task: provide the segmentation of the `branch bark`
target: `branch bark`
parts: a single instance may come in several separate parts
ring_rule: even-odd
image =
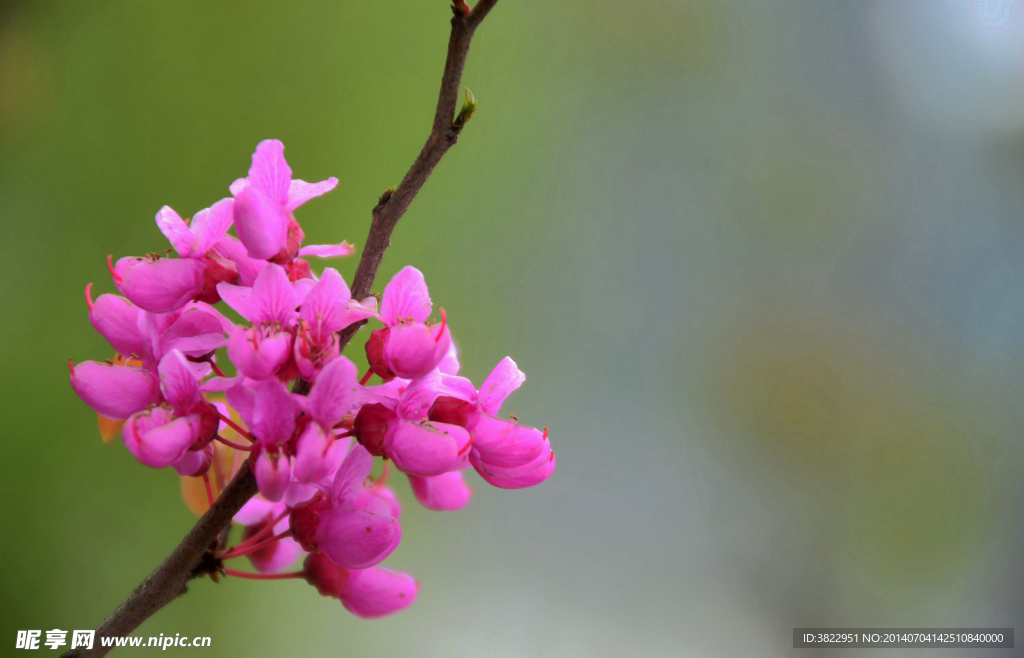
[[[431,130],[424,146],[401,182],[393,191],[384,195],[373,210],[370,230],[351,287],[352,298],[361,299],[368,296],[395,227],[444,154],[456,143],[465,121],[455,115],[462,75],[474,31],[499,0],[479,0],[470,13],[464,14],[456,9],[452,20],[446,61]],[[125,637],[163,607],[186,592],[188,580],[207,571],[206,564],[235,514],[257,491],[257,483],[246,461],[220,496],[172,552],[99,627],[91,650],[74,650],[64,654],[64,658],[101,658],[112,648],[102,646],[101,637]],[[340,337],[342,349],[363,323],[344,329]],[[297,393],[306,388],[300,379]]]

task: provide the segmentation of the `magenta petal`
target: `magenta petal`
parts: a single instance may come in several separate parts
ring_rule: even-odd
[[[288,226],[287,216],[283,214],[279,205],[264,193],[249,184],[236,195],[233,207],[233,218],[235,229],[239,239],[246,249],[249,258],[269,259],[275,256],[286,245]]]
[[[543,455],[538,467],[527,473],[515,476],[504,476],[492,474],[487,468],[474,462],[474,466],[481,477],[491,485],[505,489],[519,489],[534,486],[546,480],[554,472],[557,462],[554,451],[550,451]]]
[[[113,419],[124,419],[160,400],[159,378],[154,373],[138,368],[122,365],[112,365],[90,361],[86,361],[74,367],[70,377],[70,384],[81,399],[100,415]]]
[[[233,198],[224,198],[214,204],[209,208],[201,210],[195,214],[189,227],[194,240],[193,255],[197,257],[203,255],[217,243],[225,237],[233,221]]]
[[[209,310],[202,308],[191,308],[183,312],[163,333],[160,338],[160,352],[165,353],[172,349],[177,349],[187,356],[203,356],[214,350],[227,345],[228,339],[225,333],[225,318],[218,312],[207,306]]]
[[[178,474],[182,476],[198,476],[204,473],[208,470],[213,458],[213,446],[209,444],[202,449],[197,451],[189,449],[178,460],[171,464]]]
[[[472,450],[484,463],[498,468],[513,469],[529,464],[543,454],[550,452],[550,445],[544,434],[535,428],[522,426],[514,422],[483,414],[475,426]]]
[[[413,577],[407,574],[380,567],[375,567],[368,569],[352,570],[340,593],[340,598],[345,608],[358,617],[369,619],[382,617],[403,610],[415,602],[418,591],[418,585]]]
[[[417,269],[411,266],[406,266],[395,275],[386,286],[382,297],[381,308],[381,315],[389,326],[393,326],[403,322],[423,323],[429,318],[432,308],[432,304],[423,274]]]
[[[237,523],[247,526],[251,526],[265,521],[269,522],[268,518],[271,514],[275,515],[283,511],[283,505],[272,503],[263,498],[258,496],[254,496],[248,500],[234,516],[232,520]]]
[[[429,477],[439,475],[455,468],[463,461],[463,455],[459,452],[465,450],[470,438],[468,432],[462,427],[442,423],[401,421],[385,441],[385,451],[399,469],[408,474],[423,477]]]
[[[303,257],[310,256],[322,258],[327,258],[346,257],[355,253],[355,247],[350,243],[344,242],[334,245],[310,245],[302,247],[298,252],[298,256]]]
[[[283,332],[263,337],[261,329],[239,330],[232,335],[227,345],[228,357],[241,373],[255,380],[264,380],[272,378],[279,367],[287,361],[291,348],[292,337],[289,333]]]
[[[509,357],[504,357],[487,377],[480,389],[478,398],[481,410],[487,414],[496,415],[505,399],[514,391],[520,387],[526,378],[525,374],[519,370],[515,362]]]
[[[203,273],[206,267],[201,261],[185,258],[162,258],[156,261],[146,260],[138,261],[135,265],[125,268],[121,281],[117,282],[117,287],[124,296],[143,309],[156,313],[164,313],[176,310],[195,299],[203,288]]]
[[[284,385],[274,379],[269,381],[257,392],[252,414],[252,422],[250,429],[264,447],[270,447],[290,439],[295,427],[295,419],[300,413],[299,406],[288,392]]]
[[[251,285],[249,287],[221,282],[216,285],[217,292],[223,302],[240,315],[247,320],[250,320],[250,298],[252,291]]]
[[[178,254],[183,257],[193,256],[194,238],[193,233],[176,211],[165,205],[156,213],[156,222],[158,227],[167,238]]]
[[[293,471],[293,475],[296,480],[303,483],[318,482],[328,475],[332,465],[325,459],[330,443],[334,440],[328,438],[321,427],[316,423],[309,423],[297,441]]]
[[[161,391],[165,400],[180,414],[186,413],[200,401],[201,397],[197,380],[182,353],[177,350],[172,350],[161,359],[158,366]]]
[[[224,258],[234,263],[238,270],[239,276],[239,283],[243,286],[251,287],[260,271],[268,265],[267,261],[249,257],[247,250],[241,242],[232,236],[226,236],[216,243],[213,248]]]
[[[337,178],[331,177],[326,180],[315,183],[310,183],[297,179],[291,180],[289,185],[285,207],[285,212],[290,213],[309,200],[323,195],[333,190],[336,186],[338,182]]]
[[[380,515],[360,510],[342,509],[331,509],[321,515],[320,522],[315,536],[321,551],[336,565],[349,569],[364,569],[380,563],[397,547],[401,537],[401,527],[399,522],[391,516]]]
[[[96,331],[102,335],[118,354],[125,356],[134,355],[141,358],[147,352],[149,347],[147,338],[139,328],[140,309],[125,298],[110,294],[103,294],[96,299],[89,313],[89,318]]]
[[[334,268],[325,268],[321,277],[303,301],[299,316],[305,321],[310,333],[316,342],[325,342],[331,333],[338,331],[344,326],[346,310],[350,297],[349,289],[340,274]]]
[[[348,505],[354,500],[359,490],[370,473],[373,465],[373,458],[363,445],[356,444],[349,452],[337,470],[332,485],[332,497],[337,505]]]
[[[283,537],[270,546],[252,553],[248,555],[250,562],[256,570],[262,573],[276,573],[284,570],[291,566],[304,552],[299,544],[289,537]]]
[[[252,292],[249,299],[249,319],[253,324],[274,323],[287,324],[295,315],[295,299],[292,285],[283,267],[275,264],[271,264],[259,273],[253,285]]]
[[[421,323],[394,325],[388,333],[383,352],[385,362],[389,369],[401,378],[415,379],[426,375],[437,366],[446,354],[450,341],[447,331],[443,331],[439,342],[437,333],[441,330],[436,327],[429,327]]]
[[[283,207],[288,198],[292,172],[284,157],[284,145],[280,140],[272,139],[260,141],[252,157],[252,163],[248,173],[248,183],[261,191]]]
[[[455,470],[437,476],[425,478],[414,476],[409,476],[409,481],[413,492],[418,501],[426,508],[438,511],[455,511],[463,509],[468,503],[472,495],[472,491],[465,483],[461,471]]]
[[[305,408],[312,418],[325,428],[332,428],[361,401],[358,373],[355,365],[345,357],[339,356],[322,369],[310,391]]]
[[[267,500],[275,502],[282,498],[288,486],[290,479],[290,467],[288,458],[270,454],[263,450],[255,461],[254,474],[260,492]]]
[[[171,465],[182,457],[198,436],[200,426],[199,417],[187,416],[175,419],[164,424],[160,424],[166,416],[155,410],[149,413],[136,415],[127,422],[122,429],[122,437],[126,447],[141,463],[154,468],[163,468]]]

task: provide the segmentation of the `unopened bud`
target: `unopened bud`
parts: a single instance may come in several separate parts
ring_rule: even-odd
[[[455,125],[461,126],[468,122],[477,109],[477,101],[472,91],[468,87],[464,87],[466,96],[464,103],[455,121]]]

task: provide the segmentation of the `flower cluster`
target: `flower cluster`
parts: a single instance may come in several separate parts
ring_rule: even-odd
[[[546,432],[497,416],[503,400],[526,379],[510,358],[502,359],[479,388],[463,377],[444,309],[438,321],[431,321],[433,307],[423,275],[410,265],[393,277],[379,298],[354,299],[339,272],[326,267],[318,278],[304,257],[330,258],[353,254],[352,244],[303,246],[304,234],[293,213],[302,204],[335,188],[336,178],[312,184],[293,178],[279,140],[259,143],[247,176],[230,184],[230,195],[186,221],[166,205],[155,217],[177,257],[151,255],[107,260],[117,294],[86,295],[92,325],[111,345],[116,355],[105,362],[87,361],[70,366],[72,389],[101,417],[101,427],[119,426],[124,445],[141,463],[154,468],[172,467],[188,481],[204,481],[208,505],[233,472],[247,459],[261,492],[239,511],[234,521],[243,527],[242,542],[218,555],[223,560],[246,556],[258,574],[223,569],[229,575],[265,578],[301,577],[360,617],[377,617],[400,610],[415,601],[418,585],[410,576],[377,566],[399,545],[401,505],[385,485],[389,463],[407,475],[418,503],[432,510],[461,510],[472,496],[462,472],[472,467],[486,482],[506,490],[529,487],[548,479],[557,464]],[[340,332],[367,319],[381,322],[364,343],[369,368],[361,378],[355,364],[341,354]],[[243,320],[237,324],[214,306],[221,301]],[[370,479],[376,456],[385,461],[382,476]],[[306,554],[302,571],[280,573]],[[383,383],[367,385],[375,374]]]

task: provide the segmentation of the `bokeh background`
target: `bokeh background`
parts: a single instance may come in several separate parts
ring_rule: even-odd
[[[480,100],[479,111],[399,225],[379,280],[411,262],[424,271],[436,303],[446,307],[467,375],[479,382],[502,356],[512,355],[530,379],[505,406],[528,424],[550,427],[559,471],[536,489],[506,493],[474,480],[476,497],[461,514],[419,509],[402,482],[404,542],[388,563],[420,579],[420,600],[409,611],[375,623],[357,620],[301,582],[195,582],[190,593],[147,622],[138,634],[210,635],[217,656],[728,656],[839,655],[791,648],[793,626],[1018,626],[1024,617],[1022,431],[1024,416],[1024,3],[1009,0],[747,1],[502,0],[476,35],[464,80]],[[447,1],[307,2],[6,2],[0,3],[0,346],[3,455],[0,476],[0,646],[12,647],[16,629],[94,628],[171,549],[195,520],[180,500],[176,474],[143,468],[119,444],[102,445],[92,413],[67,385],[66,360],[108,357],[109,348],[87,322],[82,286],[112,291],[103,259],[165,248],[152,216],[165,203],[188,215],[224,196],[261,138],[280,137],[298,178],[339,177],[338,190],[299,211],[310,242],[363,241],[377,195],[400,180],[427,135],[447,40]],[[356,258],[335,264],[350,279]]]

